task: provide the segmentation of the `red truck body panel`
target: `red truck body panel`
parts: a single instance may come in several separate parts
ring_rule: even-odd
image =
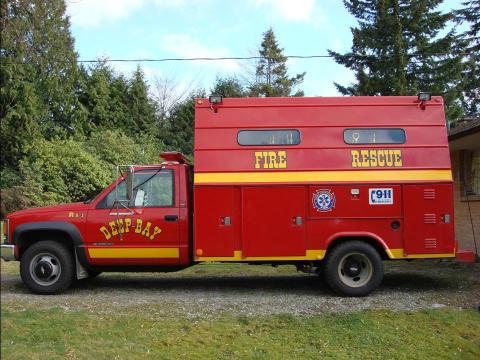
[[[442,97],[432,97],[431,101],[421,104],[416,97],[352,97],[347,98],[276,98],[224,99],[220,105],[210,104],[207,99],[198,99],[195,112],[194,253],[195,261],[276,261],[321,260],[331,242],[343,237],[366,237],[378,243],[392,259],[424,257],[454,257],[452,177]],[[246,130],[279,130],[283,129],[299,131],[299,144],[273,145],[240,145],[238,141],[239,132]],[[367,144],[345,143],[344,132],[348,129],[404,129],[405,143],[388,144],[371,142]],[[388,202],[373,198],[377,196],[388,196]],[[314,201],[328,201],[328,205],[319,205]]]

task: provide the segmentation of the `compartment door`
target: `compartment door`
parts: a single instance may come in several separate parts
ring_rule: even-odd
[[[453,199],[452,185],[404,185],[404,250],[406,254],[434,254],[453,253],[454,249]]]
[[[194,230],[194,244],[195,242],[194,256],[199,257],[234,257],[234,229],[236,220],[233,216],[234,198],[234,191],[233,187],[216,187],[196,187],[194,197],[195,201],[194,208],[194,217],[195,221]]]
[[[246,187],[242,189],[242,244],[244,257],[272,257],[295,256],[304,256],[306,249],[305,226],[305,186],[279,186],[277,187]]]

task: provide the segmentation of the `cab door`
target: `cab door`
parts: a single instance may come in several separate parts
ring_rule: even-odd
[[[98,265],[173,265],[179,263],[179,198],[174,189],[178,189],[178,178],[173,169],[162,169],[141,170],[135,173],[133,198],[130,202],[126,202],[126,182],[122,181],[98,202],[95,207],[88,212],[87,225],[87,254],[91,263]]]

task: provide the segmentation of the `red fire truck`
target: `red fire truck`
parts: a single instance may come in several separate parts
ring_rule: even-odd
[[[120,167],[118,179],[92,200],[79,203],[23,210],[8,215],[4,224],[5,242],[1,247],[3,259],[20,261],[21,277],[28,288],[35,293],[50,294],[65,291],[75,280],[108,271],[174,271],[204,262],[243,262],[255,264],[295,264],[300,270],[319,269],[332,289],[341,295],[360,296],[368,294],[380,284],[383,274],[383,260],[455,257],[452,181],[445,119],[442,98],[421,94],[417,97],[268,98],[223,98],[196,99],[195,118],[194,168],[181,153],[162,153],[163,162],[157,165]]]

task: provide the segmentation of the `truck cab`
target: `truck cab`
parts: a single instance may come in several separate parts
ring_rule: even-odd
[[[179,267],[191,264],[190,207],[190,165],[176,161],[167,161],[158,166],[136,166],[132,175],[132,195],[127,197],[127,177],[122,177],[92,202],[87,212],[84,226],[85,238],[83,245],[88,264],[93,266],[122,267],[147,267],[164,266]]]
[[[28,209],[9,214],[3,222],[3,232],[6,239],[2,247],[2,258],[6,260],[21,260],[21,275],[23,280],[32,291],[40,293],[55,293],[65,290],[75,277],[80,279],[106,271],[173,271],[191,265],[191,215],[189,211],[191,200],[191,166],[186,163],[184,157],[176,153],[167,153],[163,155],[169,159],[159,165],[137,166],[132,167],[133,172],[128,178],[125,173],[95,197],[84,202]],[[129,177],[132,182],[132,196],[128,196],[127,191]],[[70,281],[59,281],[67,277]]]

